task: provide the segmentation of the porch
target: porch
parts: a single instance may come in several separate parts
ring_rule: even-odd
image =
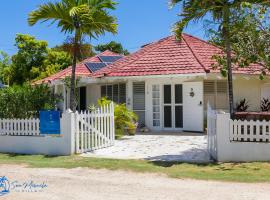
[[[174,133],[164,132],[162,133],[155,133],[141,134],[134,136],[126,136],[119,140],[115,141],[115,145],[111,147],[105,149],[101,149],[84,154],[81,156],[88,157],[110,158],[113,159],[143,159],[153,161],[169,161],[182,162],[201,163],[210,162],[210,158],[207,149],[207,137],[205,134],[195,133],[189,133],[185,132],[181,133]]]
[[[226,79],[217,74],[192,74],[182,75],[179,74],[175,75],[150,76],[136,77],[123,77],[105,78],[96,80],[89,78],[85,78],[81,79],[79,85],[78,106],[78,110],[85,110],[91,105],[96,105],[99,98],[105,97],[117,103],[125,103],[127,107],[135,112],[139,117],[139,123],[141,127],[145,126],[153,132],[180,132],[185,131],[204,132],[206,125],[207,103],[209,102],[213,109],[226,111],[228,108],[228,92]],[[243,99],[247,99],[249,106],[248,111],[259,111],[262,98],[268,98],[270,95],[270,90],[269,77],[264,80],[259,80],[257,76],[234,75],[234,104]],[[69,106],[69,89],[60,83],[55,87],[55,91],[59,93],[63,93],[64,98],[64,102],[62,106],[65,111]]]

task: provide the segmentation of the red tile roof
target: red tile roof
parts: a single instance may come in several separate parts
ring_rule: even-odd
[[[100,63],[102,62],[99,57],[100,56],[122,56],[119,54],[115,53],[108,50],[105,51],[92,57],[86,59],[76,65],[76,76],[81,77],[90,77],[93,73],[89,70],[85,64],[85,63],[89,63],[91,62],[96,63]],[[36,84],[47,83],[51,81],[62,79],[63,79],[66,77],[71,76],[72,68],[72,66],[69,67],[53,75],[38,81],[34,83]]]
[[[177,74],[209,73],[211,72],[215,73],[219,72],[218,68],[214,70],[212,66],[215,62],[212,57],[217,54],[222,54],[222,49],[205,41],[187,34],[183,34],[181,41],[176,40],[175,36],[170,36],[153,43],[146,45],[136,52],[98,71],[93,74],[94,77],[110,76],[137,76],[154,75]],[[234,73],[249,74],[260,74],[261,66],[257,64],[254,64],[247,68],[239,68],[235,67]]]

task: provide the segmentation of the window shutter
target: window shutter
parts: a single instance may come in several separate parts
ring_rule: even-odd
[[[213,81],[205,81],[204,84],[204,93],[207,94],[215,94],[215,82]]]
[[[217,84],[217,93],[224,93],[222,94],[227,93],[227,82],[225,81],[218,81]]]
[[[139,119],[139,124],[140,126],[144,126],[145,124],[145,83],[143,82],[137,82],[133,83],[133,108],[134,112],[138,115]]]
[[[106,86],[104,85],[105,86],[101,86],[101,97],[106,97]]]
[[[113,89],[112,85],[107,85],[107,97],[109,100],[113,100],[112,99],[113,94],[112,96],[113,92],[112,94],[113,90]]]
[[[119,101],[119,91],[118,84],[114,84],[116,85],[113,85],[113,101],[116,103],[120,102]]]
[[[145,83],[143,82],[136,82],[138,83],[133,83],[133,109],[136,110],[145,110]]]
[[[119,84],[119,103],[126,103],[126,84]]]

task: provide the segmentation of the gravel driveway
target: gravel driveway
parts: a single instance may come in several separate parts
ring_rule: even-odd
[[[238,200],[270,200],[270,184],[265,184],[259,183],[253,184],[233,183],[174,179],[168,178],[164,176],[153,174],[142,174],[120,171],[97,170],[93,170],[81,168],[71,169],[36,169],[26,168],[22,166],[1,165],[0,167],[1,175],[5,175],[8,179],[10,183],[16,181],[18,185],[17,192],[13,188],[8,195],[0,196],[0,199],[11,200],[34,200],[38,199],[47,200],[146,200],[162,200],[166,199],[171,200]],[[45,184],[48,186],[36,192],[26,191],[21,191],[19,184],[25,182],[29,182],[31,179],[34,184]]]
[[[209,156],[207,150],[207,136],[202,134],[182,133],[184,134],[178,133],[180,134],[171,135],[165,134],[161,135],[155,134],[130,136],[126,136],[119,140],[115,141],[115,146],[107,148],[98,150],[84,154],[82,156],[91,157],[115,158],[117,159],[144,159],[154,161],[173,161],[196,162],[209,162]]]

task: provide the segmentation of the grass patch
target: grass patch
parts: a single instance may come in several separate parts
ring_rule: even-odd
[[[124,170],[136,172],[144,172],[164,174],[174,178],[188,178],[204,180],[232,181],[235,182],[270,182],[270,163],[261,163],[257,162],[253,163],[238,163],[208,164],[191,164],[183,163],[161,162],[153,162],[141,160],[118,160],[112,159],[90,158],[86,158],[78,156],[63,156],[57,157],[37,155],[34,156],[30,155],[0,154],[0,164],[26,164],[30,167],[39,168],[68,168],[85,167],[95,169]]]

